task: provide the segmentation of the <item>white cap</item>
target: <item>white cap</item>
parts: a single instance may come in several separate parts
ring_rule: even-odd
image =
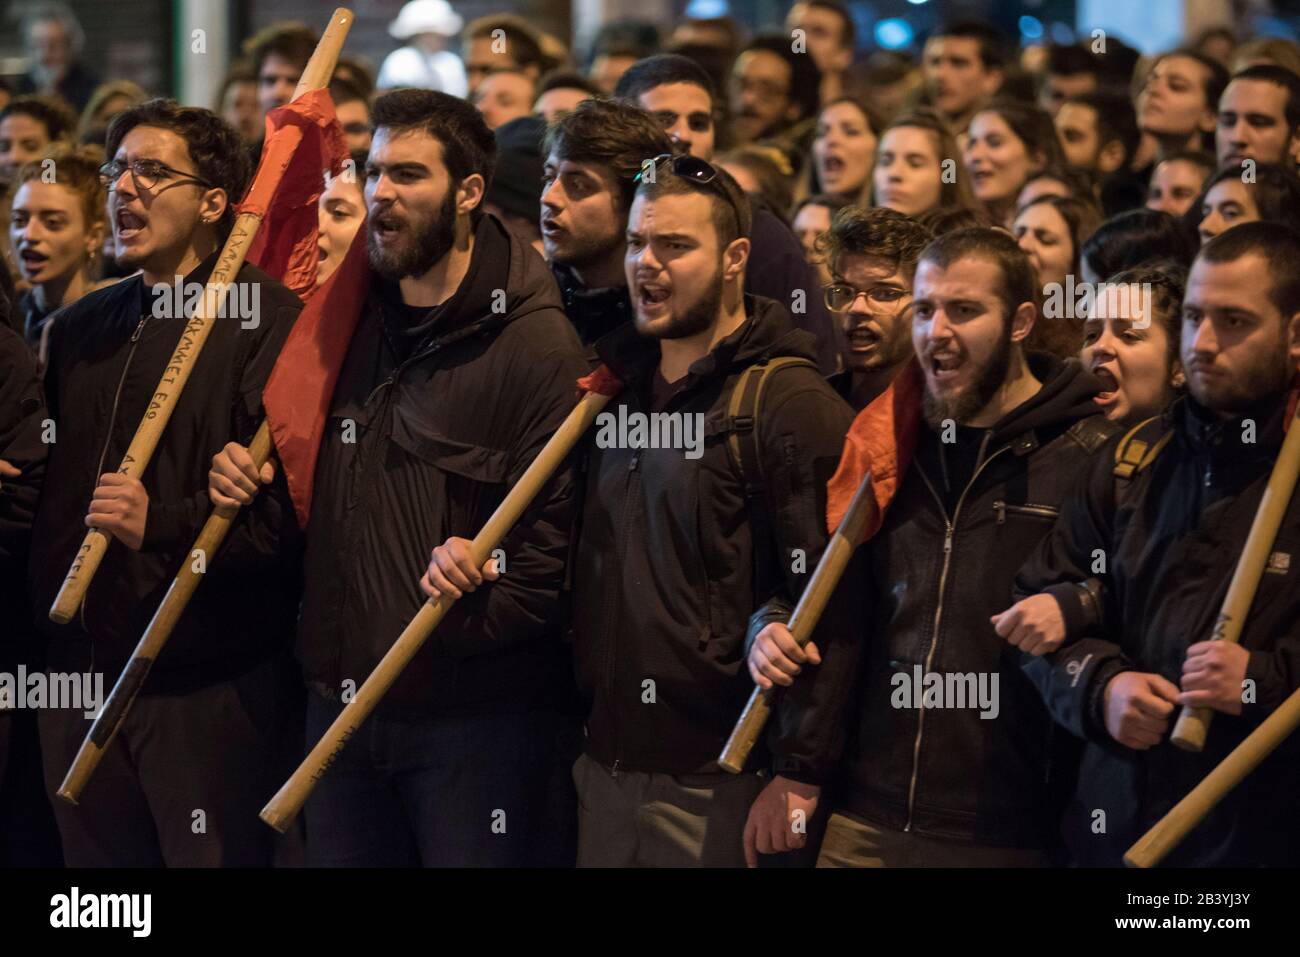
[[[388,33],[395,38],[405,40],[420,34],[429,33],[452,36],[459,32],[463,24],[463,18],[454,12],[447,0],[411,0],[402,7],[397,18],[388,25]]]

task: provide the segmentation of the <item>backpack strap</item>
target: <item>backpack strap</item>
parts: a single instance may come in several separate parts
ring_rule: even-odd
[[[776,547],[766,501],[759,432],[759,412],[764,391],[770,376],[781,368],[804,366],[818,372],[818,366],[809,359],[790,356],[762,359],[741,371],[728,398],[726,424],[728,454],[734,469],[741,480],[754,542],[754,580],[756,593],[763,596],[771,591]]]
[[[1125,482],[1133,480],[1139,473],[1150,465],[1172,438],[1174,430],[1166,428],[1160,417],[1156,415],[1132,427],[1122,438],[1116,447],[1113,473],[1115,477]]]

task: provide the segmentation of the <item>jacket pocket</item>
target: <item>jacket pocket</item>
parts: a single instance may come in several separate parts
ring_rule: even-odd
[[[1008,516],[1016,516],[1039,519],[1053,523],[1059,515],[1059,508],[1048,505],[1029,503],[1013,504],[998,500],[993,503],[996,524],[1001,525],[1006,523]]]
[[[492,449],[449,438],[428,430],[426,424],[418,421],[410,411],[399,405],[393,408],[392,441],[413,456],[446,472],[476,481],[491,484],[505,484],[509,474],[509,456],[505,451]]]

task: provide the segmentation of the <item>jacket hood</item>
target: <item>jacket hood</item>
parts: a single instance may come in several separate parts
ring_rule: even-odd
[[[991,442],[1002,441],[1031,430],[1054,427],[1067,427],[1075,421],[1100,413],[1092,399],[1103,390],[1102,383],[1075,358],[1061,359],[1049,353],[1032,352],[1027,355],[1028,368],[1042,384],[1042,388],[1032,397],[1012,410],[992,427]]]
[[[691,365],[690,374],[701,377],[725,376],[744,369],[759,360],[786,356],[804,358],[816,362],[816,341],[812,335],[796,327],[788,311],[777,301],[747,294],[744,298],[747,319],[737,330],[717,344],[709,353]],[[661,352],[658,341],[641,335],[632,323],[627,323],[596,342],[596,350],[601,360],[626,384],[647,374],[656,367]]]

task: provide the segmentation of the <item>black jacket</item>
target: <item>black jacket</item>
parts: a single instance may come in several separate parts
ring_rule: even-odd
[[[571,267],[551,262],[550,267],[559,287],[564,310],[584,346],[590,346],[633,317],[627,284],[600,289],[588,290],[579,280]],[[590,348],[589,353],[594,359],[594,348]]]
[[[89,294],[56,313],[45,380],[47,407],[57,429],[35,521],[30,578],[36,620],[49,640],[49,667],[58,670],[102,670],[112,679],[120,672],[183,561],[191,561],[190,548],[209,512],[208,478],[212,457],[230,441],[248,444],[262,417],[261,391],[302,304],[290,291],[253,266],[244,265],[237,282],[260,285],[256,327],[245,329],[238,317],[217,318],[142,480],[150,500],[143,546],[137,553],[113,539],[75,621],[58,627],[46,615],[87,530],[83,520],[100,474],[117,468],[186,329],[184,320],[154,316],[151,298],[140,275]],[[282,476],[242,511],[218,555],[208,557],[205,578],[151,672],[143,692],[183,692],[237,676],[290,643],[297,602],[299,537]],[[183,279],[187,283],[205,283],[219,254],[215,253]]]
[[[1014,573],[1051,528],[1058,509],[1086,463],[1116,428],[1096,413],[1091,399],[1100,385],[1078,362],[1030,353],[1029,365],[1044,387],[976,439],[972,471],[945,493],[944,468],[956,471],[952,451],[923,423],[914,458],[878,533],[859,553],[865,572],[840,586],[862,590],[870,607],[862,672],[846,759],[848,778],[844,803],[848,810],[886,827],[944,839],[1021,848],[1049,848],[1056,815],[1048,783],[1054,749],[1051,720],[1034,687],[1019,670],[1019,653],[995,632],[989,617],[1009,607]],[[996,717],[984,718],[979,706],[924,708],[903,696],[919,665],[925,673],[984,676],[988,689],[997,676]]]
[[[746,298],[748,321],[692,366],[686,382],[662,411],[703,415],[705,441],[701,457],[687,458],[683,449],[609,447],[590,441],[582,527],[574,574],[573,625],[580,687],[589,703],[587,753],[607,767],[676,774],[716,771],[716,759],[753,686],[744,664],[744,640],[749,614],[774,595],[755,583],[755,537],[740,478],[725,449],[727,401],[739,373],[764,357],[813,356],[809,335],[795,328],[782,306],[770,300]],[[852,413],[812,367],[798,366],[773,372],[757,414],[770,544],[758,547],[765,583],[789,601],[798,596],[825,545],[825,485],[837,462]],[[598,344],[601,357],[627,386],[606,409],[613,416],[650,411],[649,385],[659,360],[659,346],[626,325]],[[784,739],[781,759],[793,765],[824,748],[804,738]],[[828,613],[818,634],[836,635],[834,611]],[[833,661],[840,645],[822,648]],[[755,767],[765,759],[758,748],[751,763]]]
[[[576,380],[588,372],[582,349],[562,310],[556,286],[543,261],[487,214],[478,226],[468,274],[452,298],[412,325],[394,284],[377,279],[353,337],[333,397],[316,476],[307,538],[306,583],[297,648],[308,681],[333,695],[362,683],[425,601],[418,585],[434,548],[452,536],[473,538],[577,401]],[[573,469],[562,468],[503,542],[507,570],[500,580],[458,600],[379,705],[390,716],[519,711],[573,703],[571,661],[562,642],[558,593],[563,582],[574,509]]]
[[[1060,601],[1067,626],[1067,645],[1055,654],[1025,661],[1057,721],[1087,741],[1077,798],[1067,819],[1066,836],[1077,858],[1084,863],[1118,865],[1124,849],[1177,802],[1298,686],[1300,679],[1300,496],[1292,496],[1242,633],[1242,644],[1250,653],[1246,678],[1254,683],[1256,698],[1238,717],[1216,712],[1202,753],[1187,753],[1166,742],[1140,752],[1119,745],[1105,732],[1101,709],[1106,682],[1123,670],[1154,672],[1179,685],[1188,645],[1209,638],[1281,443],[1285,408],[1281,399],[1265,403],[1230,422],[1219,422],[1188,396],[1166,411],[1163,426],[1174,434],[1155,461],[1128,483],[1115,479],[1113,455],[1098,456],[1078,493],[1068,501],[1054,531],[1017,577],[1017,597],[1047,591]],[[1294,735],[1239,784],[1166,860],[1174,866],[1250,866],[1300,863],[1300,829],[1294,813],[1300,790],[1300,738]],[[1105,811],[1105,832],[1095,829],[1095,811]]]
[[[0,459],[20,469],[22,474],[17,478],[0,477],[0,671],[10,671],[18,661],[27,660],[30,615],[24,579],[36,502],[44,475],[48,446],[41,440],[45,415],[44,399],[35,356],[18,333],[0,321]]]

